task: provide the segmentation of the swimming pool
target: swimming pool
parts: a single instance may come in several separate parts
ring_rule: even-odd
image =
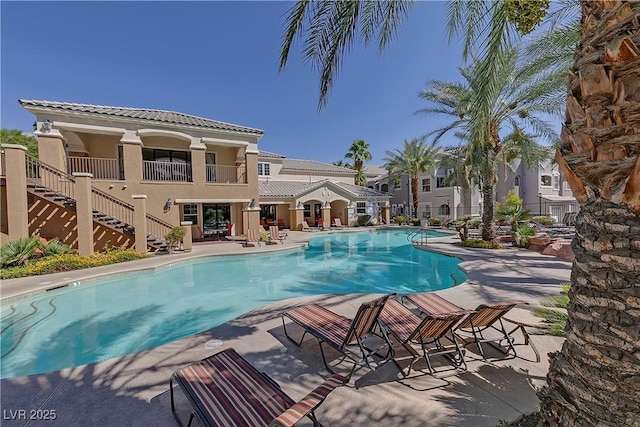
[[[407,240],[408,230],[396,229],[365,232],[323,233],[312,237],[307,248],[277,253],[211,257],[182,262],[154,270],[119,275],[89,281],[3,304],[0,308],[1,378],[40,373],[99,361],[151,348],[210,329],[267,303],[300,296],[330,293],[403,293],[432,291],[449,288],[465,280],[466,276],[457,266],[459,259],[414,249]]]

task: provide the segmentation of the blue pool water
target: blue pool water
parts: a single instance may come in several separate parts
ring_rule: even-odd
[[[119,275],[93,280],[7,303],[1,305],[0,338],[0,366],[2,378],[39,373],[95,362],[152,348],[214,327],[270,302],[300,296],[330,293],[406,293],[442,290],[460,283],[467,278],[457,267],[458,259],[414,249],[407,240],[408,231],[398,229],[366,232],[328,233],[312,237],[307,248],[270,254],[255,254],[204,258],[180,263],[154,270]]]

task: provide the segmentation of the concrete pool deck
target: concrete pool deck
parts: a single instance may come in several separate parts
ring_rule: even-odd
[[[221,349],[233,347],[253,364],[276,380],[294,399],[302,397],[328,375],[321,361],[317,341],[307,337],[299,348],[284,337],[280,313],[303,303],[316,302],[351,318],[362,302],[372,299],[374,295],[351,294],[305,297],[269,304],[203,333],[145,351],[97,363],[43,374],[0,380],[1,422],[2,426],[176,426],[170,410],[169,379],[172,372],[192,362],[208,356]],[[403,380],[391,362],[372,370],[358,369],[348,385],[333,392],[317,412],[320,422],[327,426],[405,425],[410,426],[494,426],[501,420],[511,421],[538,408],[536,392],[544,383],[548,367],[547,353],[560,350],[563,339],[535,334],[532,338],[540,352],[542,360],[536,364],[530,347],[518,346],[519,358],[489,362],[482,361],[473,347],[467,347],[469,372],[441,381],[425,374]],[[460,257],[469,279],[460,285],[437,293],[461,306],[472,308],[483,302],[513,299],[525,299],[531,305],[515,309],[509,317],[529,323],[538,321],[529,311],[546,297],[560,293],[559,283],[569,280],[571,263],[530,251],[511,249],[499,251],[471,250],[450,244],[455,238],[429,242],[429,249]],[[217,253],[243,253],[287,249],[304,246],[306,241],[318,233],[291,232],[285,244],[245,249],[238,244],[196,245],[192,253],[158,257],[126,264],[126,269],[151,268],[189,258]],[[0,289],[3,299],[103,274],[124,273],[123,264],[96,269],[2,282]],[[183,419],[187,419],[189,408],[182,394],[177,391],[178,407]],[[205,344],[213,340],[222,340],[222,346],[215,350],[205,348]],[[55,420],[28,419],[30,415],[54,414]]]

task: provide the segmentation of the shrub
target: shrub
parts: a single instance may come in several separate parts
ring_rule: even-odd
[[[183,239],[186,233],[186,228],[179,226],[175,226],[177,227],[172,228],[170,232],[165,236],[166,243],[170,253],[172,252],[173,248],[177,247],[177,246]]]
[[[2,267],[21,266],[25,265],[29,259],[33,258],[40,245],[40,238],[38,234],[31,237],[7,242],[0,247],[0,263]]]
[[[434,226],[438,226],[442,224],[442,220],[440,218],[434,217],[430,217],[428,220],[429,225]]]
[[[96,253],[89,256],[80,256],[76,254],[60,254],[51,256],[30,262],[25,266],[18,266],[6,269],[0,270],[0,278],[5,279],[32,276],[94,267],[112,264],[137,259],[147,258],[149,255],[138,253],[131,249],[121,248],[115,248],[102,253]]]
[[[420,224],[420,219],[418,218],[412,218],[410,221],[413,226],[419,226]]]
[[[371,219],[371,215],[359,215],[357,218],[357,222],[359,226],[364,226],[369,225]]]
[[[462,242],[462,246],[467,247],[473,248],[496,249],[503,249],[502,245],[491,241],[487,241],[480,239],[468,239]]]
[[[397,224],[401,225],[405,223],[406,221],[405,217],[399,215],[394,218],[394,219]]]
[[[477,229],[482,228],[483,224],[483,221],[480,219],[474,219],[469,221],[468,220],[469,227],[475,229]]]
[[[39,247],[44,257],[61,254],[67,254],[75,252],[73,249],[59,241],[56,237],[48,242],[41,242]]]
[[[515,246],[525,248],[529,246],[529,242],[531,237],[535,236],[536,232],[533,228],[526,226],[518,226],[512,231],[512,235]]]
[[[549,216],[532,216],[531,220],[542,225],[546,226],[550,226],[554,224],[555,222],[553,218]]]
[[[259,238],[259,240],[265,242],[269,240],[269,233],[268,233],[265,231],[260,231]]]

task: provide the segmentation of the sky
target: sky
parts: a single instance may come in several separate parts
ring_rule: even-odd
[[[303,59],[301,44],[295,44],[284,72],[278,72],[278,60],[287,11],[293,3],[277,1],[119,2],[11,2],[3,0],[0,4],[1,22],[1,85],[0,126],[32,132],[33,116],[19,105],[18,98],[169,110],[260,129],[265,132],[258,144],[259,149],[280,154],[290,158],[315,160],[330,163],[343,159],[353,140],[363,139],[370,144],[373,165],[383,165],[386,150],[401,149],[404,140],[420,136],[448,121],[434,116],[414,115],[415,111],[426,106],[417,96],[430,79],[453,81],[460,79],[457,67],[462,65],[461,47],[456,43],[449,43],[446,28],[446,3],[437,1],[418,2],[390,46],[381,55],[375,47],[356,44],[346,56],[328,100],[328,105],[318,112],[319,76]],[[455,145],[459,142],[452,136],[443,140],[442,145]]]

